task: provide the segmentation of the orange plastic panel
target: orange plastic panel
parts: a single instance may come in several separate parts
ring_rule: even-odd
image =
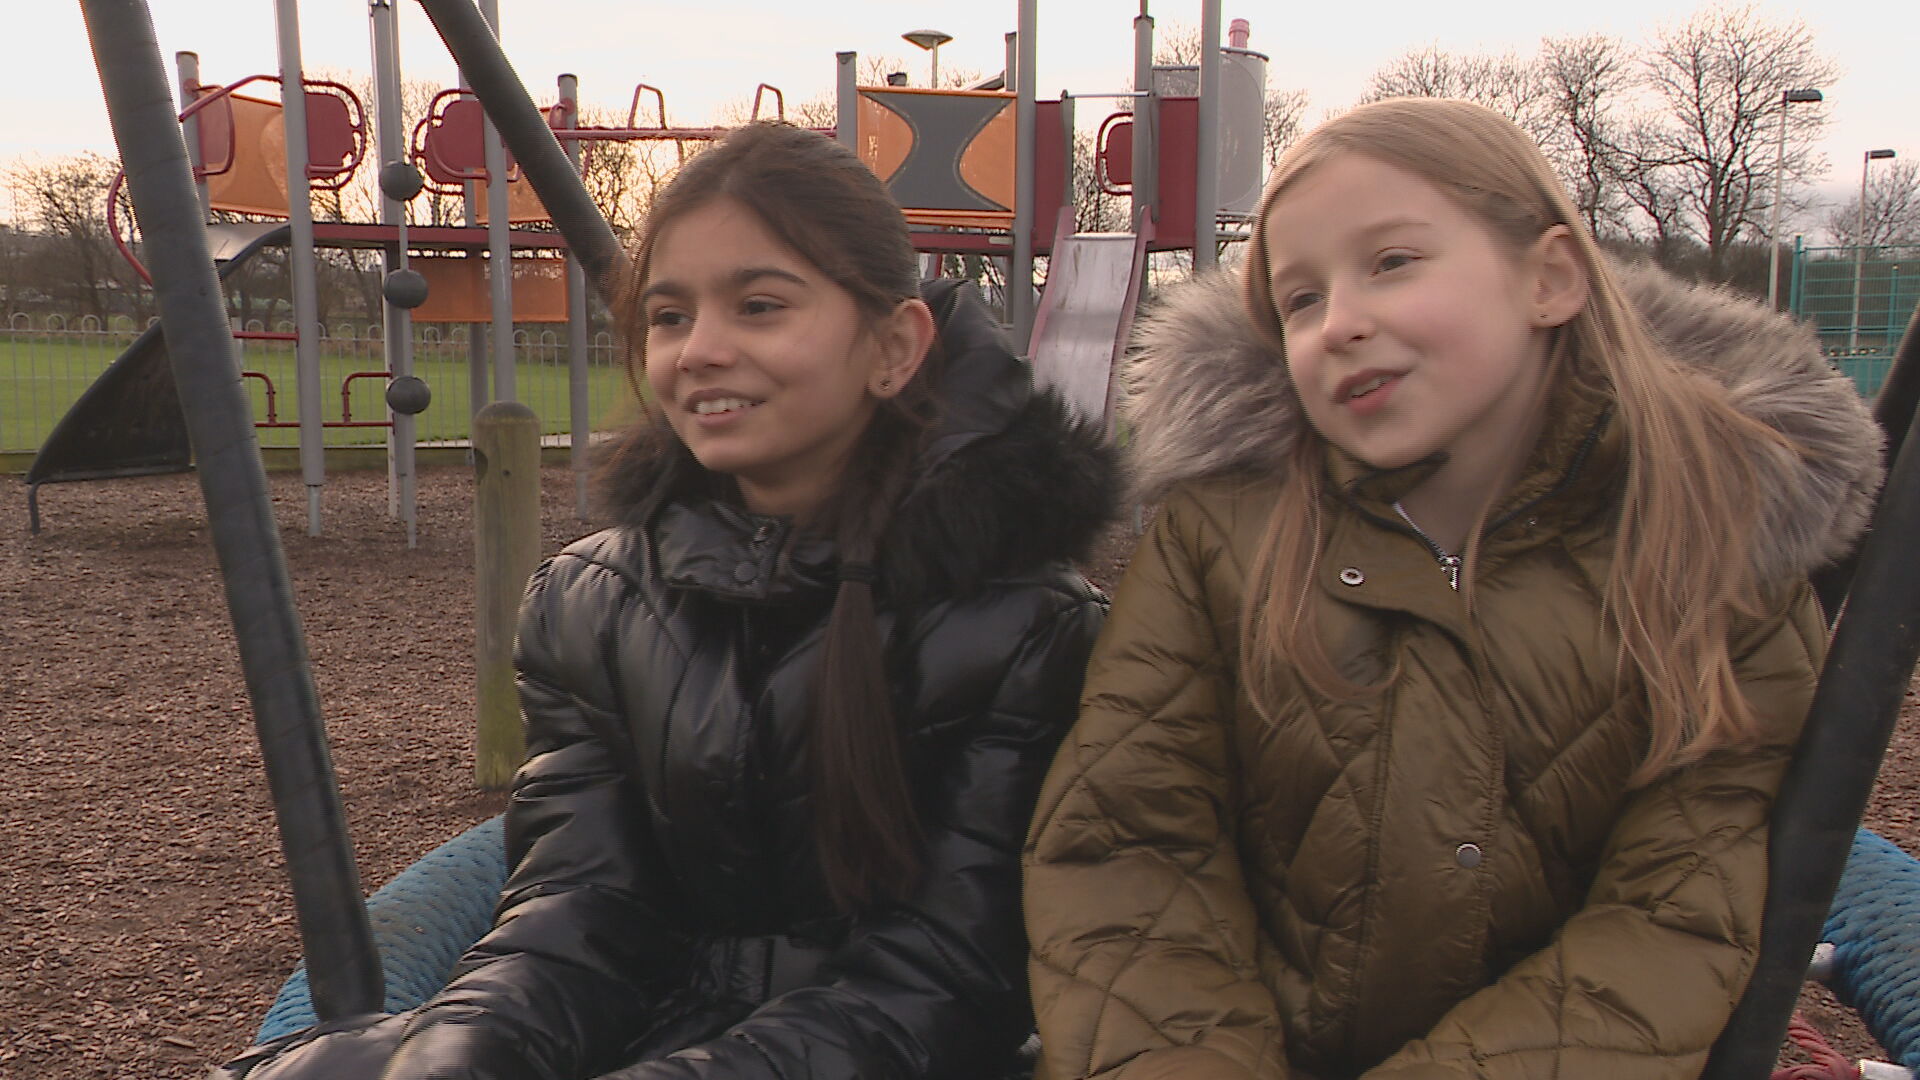
[[[414,256],[408,265],[422,274],[428,282],[428,299],[411,313],[415,322],[489,322],[492,317],[489,278],[491,260],[477,257],[439,256]],[[513,264],[513,320],[517,323],[559,323],[567,321],[567,298],[565,260],[554,258],[514,258]]]
[[[213,209],[282,217],[289,216],[286,182],[285,133],[279,102],[230,93],[225,102],[215,103],[199,112],[203,159],[208,169],[227,168],[207,177],[210,203]],[[203,94],[219,89],[209,86]],[[231,143],[226,135],[231,127]]]
[[[856,150],[880,179],[888,182],[910,222],[917,224],[1003,229],[1010,226],[1015,210],[1015,174],[1018,146],[1013,94],[995,91],[953,91],[892,87],[861,87],[856,112]],[[991,114],[962,147],[922,144],[949,133],[932,130],[916,133],[913,115],[932,116],[923,110],[929,99],[943,99],[974,114]],[[931,172],[957,179],[958,185],[935,179],[957,198],[954,202],[932,205],[915,190],[903,189],[910,158],[920,159],[922,179]]]

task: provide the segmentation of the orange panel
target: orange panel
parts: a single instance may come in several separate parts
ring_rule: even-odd
[[[881,180],[890,180],[908,156],[913,144],[913,132],[904,119],[866,95],[859,95],[857,109],[858,155]]]
[[[207,178],[210,202],[213,209],[281,217],[289,216],[285,175],[285,133],[279,103],[232,93],[222,102],[208,106],[195,116],[211,122],[202,123],[203,160],[211,167],[220,165],[226,154],[225,121],[230,115],[233,132],[231,168]],[[206,88],[202,96],[216,88]]]
[[[416,256],[409,260],[409,266],[422,274],[428,282],[428,299],[411,313],[415,322],[490,322],[492,315],[489,281],[490,260],[477,257]],[[515,258],[513,262],[513,318],[516,323],[557,323],[567,321],[567,300],[565,260],[549,258]]]
[[[984,196],[1004,206],[1017,209],[1016,193],[1016,169],[1018,142],[1016,132],[1016,111],[1010,99],[1008,104],[987,124],[965,149],[960,160],[960,174],[963,180]]]
[[[529,183],[523,180],[509,180],[508,189],[508,219],[510,225],[548,222],[549,217],[542,202]],[[485,181],[475,181],[476,223],[484,226],[488,221],[488,206],[487,185]]]
[[[943,210],[922,209],[904,211],[904,216],[910,224],[936,226],[952,228],[975,228],[997,230],[1010,229],[1015,216],[1011,213],[954,211]]]
[[[983,197],[1005,207],[1015,207],[1017,146],[1015,96],[996,91],[961,91],[892,87],[860,87],[856,118],[858,156],[884,181],[891,183],[914,149],[914,131],[908,121],[873,95],[896,99],[915,95],[977,99],[1001,99],[1003,106],[957,155],[959,178]],[[908,219],[916,223],[1004,229],[1011,221],[1011,212],[946,210],[906,207]]]

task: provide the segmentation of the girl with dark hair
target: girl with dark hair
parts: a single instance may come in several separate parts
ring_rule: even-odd
[[[510,875],[493,929],[466,954],[443,992],[413,1012],[255,1052],[228,1068],[253,1080],[346,1076],[425,1079],[990,1077],[1014,1065],[1031,1029],[1019,908],[1019,847],[1042,775],[1070,720],[1105,599],[1072,570],[1111,511],[1116,480],[1110,450],[1032,381],[969,286],[948,280],[921,285],[902,214],[872,172],[831,139],[782,124],[749,124],[693,159],[655,202],[617,301],[646,415],[603,456],[599,487],[612,528],[577,542],[537,570],[523,604],[516,654],[529,751],[506,815]]]

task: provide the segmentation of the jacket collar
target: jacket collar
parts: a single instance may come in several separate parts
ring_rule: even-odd
[[[1844,553],[1867,521],[1881,475],[1880,432],[1850,382],[1826,363],[1812,331],[1725,289],[1689,285],[1654,267],[1614,266],[1623,293],[1656,341],[1698,372],[1722,382],[1734,407],[1788,437],[1802,452],[1788,455],[1758,444],[1749,456],[1764,492],[1752,553],[1762,581],[1810,572]],[[1226,474],[1278,475],[1307,426],[1282,358],[1260,338],[1241,308],[1239,275],[1224,271],[1168,291],[1141,323],[1138,354],[1125,375],[1136,495],[1151,502],[1184,481]],[[1500,504],[1504,508],[1541,496],[1564,477],[1560,467],[1593,426],[1561,420],[1549,424],[1540,449],[1540,462]],[[1610,483],[1621,466],[1618,425],[1610,420],[1577,476]],[[1376,500],[1418,480],[1417,472],[1364,480],[1358,491]],[[1555,407],[1588,411],[1596,407],[1584,394],[1556,400]],[[1559,506],[1593,505],[1569,488],[1552,499]],[[1352,462],[1332,468],[1337,479],[1362,480]],[[1594,391],[1603,406],[1609,394]]]
[[[1549,416],[1520,476],[1487,516],[1486,533],[1497,533],[1505,523],[1523,514],[1533,521],[1550,523],[1554,531],[1591,516],[1606,490],[1619,482],[1624,464],[1624,437],[1619,425],[1613,422],[1613,403],[1605,393],[1562,374],[1549,398]],[[1441,453],[1398,469],[1374,469],[1339,448],[1327,445],[1324,450],[1330,488],[1355,508],[1381,521],[1395,519],[1394,504],[1430,476],[1446,459]]]

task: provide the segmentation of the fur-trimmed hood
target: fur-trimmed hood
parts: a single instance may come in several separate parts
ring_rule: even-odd
[[[923,286],[947,359],[939,390],[940,418],[920,453],[915,476],[882,540],[876,563],[885,591],[902,601],[972,593],[989,581],[1028,573],[1047,564],[1082,561],[1117,509],[1121,484],[1116,454],[1098,427],[1079,422],[1055,393],[1033,388],[1030,366],[1007,350],[1001,333],[970,284],[942,278]],[[663,530],[658,550],[670,580],[753,602],[786,590],[830,583],[838,556],[829,542],[801,536],[785,544],[786,521],[755,516],[719,500],[680,497],[661,509],[658,488],[671,473],[668,455],[643,452],[647,434],[637,427],[609,444],[598,479],[600,514],[618,524]],[[753,536],[779,535],[788,553],[780,577],[734,580],[735,545],[755,545]]]
[[[1791,456],[1756,444],[1750,457],[1766,494],[1755,532],[1755,559],[1762,579],[1807,573],[1845,554],[1867,523],[1883,472],[1881,432],[1852,384],[1821,356],[1814,333],[1725,289],[1690,285],[1652,266],[1614,266],[1616,279],[1657,340],[1678,358],[1724,383],[1735,408],[1785,435],[1803,451]],[[1132,429],[1130,456],[1136,496],[1151,502],[1184,481],[1231,473],[1273,474],[1290,453],[1305,421],[1282,359],[1261,339],[1242,309],[1239,274],[1221,271],[1169,291],[1142,322],[1136,337],[1138,348],[1125,373],[1125,410]]]

